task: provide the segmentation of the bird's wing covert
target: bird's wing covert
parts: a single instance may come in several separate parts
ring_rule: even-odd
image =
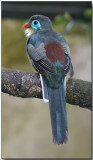
[[[28,44],[27,49],[28,54],[29,56],[32,60],[34,64],[34,67],[38,69],[36,70],[39,70],[39,73],[40,71],[42,75],[42,71],[47,72],[47,71],[53,74],[56,74],[56,69],[52,62],[50,61],[46,55],[46,51],[44,47],[44,43],[41,43],[39,47],[37,48],[35,48],[32,44]]]
[[[64,43],[61,43],[62,46],[64,50],[65,58],[65,65],[64,69],[66,74],[68,73],[69,70],[70,72],[70,76],[71,78],[74,74],[74,70],[73,67],[70,56],[70,50],[68,44],[63,42]]]

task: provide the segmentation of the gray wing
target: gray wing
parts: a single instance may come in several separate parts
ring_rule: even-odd
[[[62,42],[61,44],[64,50],[65,57],[64,70],[66,75],[70,70],[70,76],[71,78],[74,74],[74,70],[73,67],[70,56],[70,50],[68,44],[66,42]]]
[[[71,78],[74,74],[73,66],[72,65],[71,58],[66,54],[65,53],[65,57],[64,70],[66,75],[70,70],[70,76]]]
[[[46,55],[46,51],[44,47],[44,43],[41,43],[39,47],[37,48],[35,48],[32,44],[28,44],[27,46],[27,50],[29,58],[32,60],[32,64],[36,70],[40,73],[44,75],[47,73],[45,72],[49,72],[53,74],[56,74],[56,69],[52,62],[50,61]]]

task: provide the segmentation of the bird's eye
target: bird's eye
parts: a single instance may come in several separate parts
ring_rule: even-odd
[[[38,21],[34,21],[34,25],[37,25],[38,23]]]
[[[41,25],[39,21],[37,20],[33,20],[31,26],[34,30],[35,29],[41,28]]]

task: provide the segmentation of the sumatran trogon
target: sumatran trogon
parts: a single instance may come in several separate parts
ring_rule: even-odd
[[[67,139],[67,125],[66,104],[66,89],[65,91],[66,77],[67,74],[70,70],[70,77],[72,77],[73,73],[73,67],[71,61],[70,54],[70,50],[68,45],[64,37],[59,33],[54,31],[50,20],[48,17],[41,15],[34,15],[29,19],[28,23],[24,24],[25,32],[27,39],[27,44],[26,48],[27,50],[27,54],[34,68],[40,73],[40,77],[41,81],[43,98],[45,102],[49,102],[52,129],[53,137],[54,142],[59,144],[66,143]]]

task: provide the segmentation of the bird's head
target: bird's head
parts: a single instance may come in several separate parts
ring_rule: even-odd
[[[43,31],[51,31],[52,29],[52,27],[50,19],[48,17],[41,15],[34,15],[32,16],[31,16],[28,22],[23,25],[24,29],[25,27],[25,31],[26,37],[28,37],[32,34],[40,31],[42,32]]]

